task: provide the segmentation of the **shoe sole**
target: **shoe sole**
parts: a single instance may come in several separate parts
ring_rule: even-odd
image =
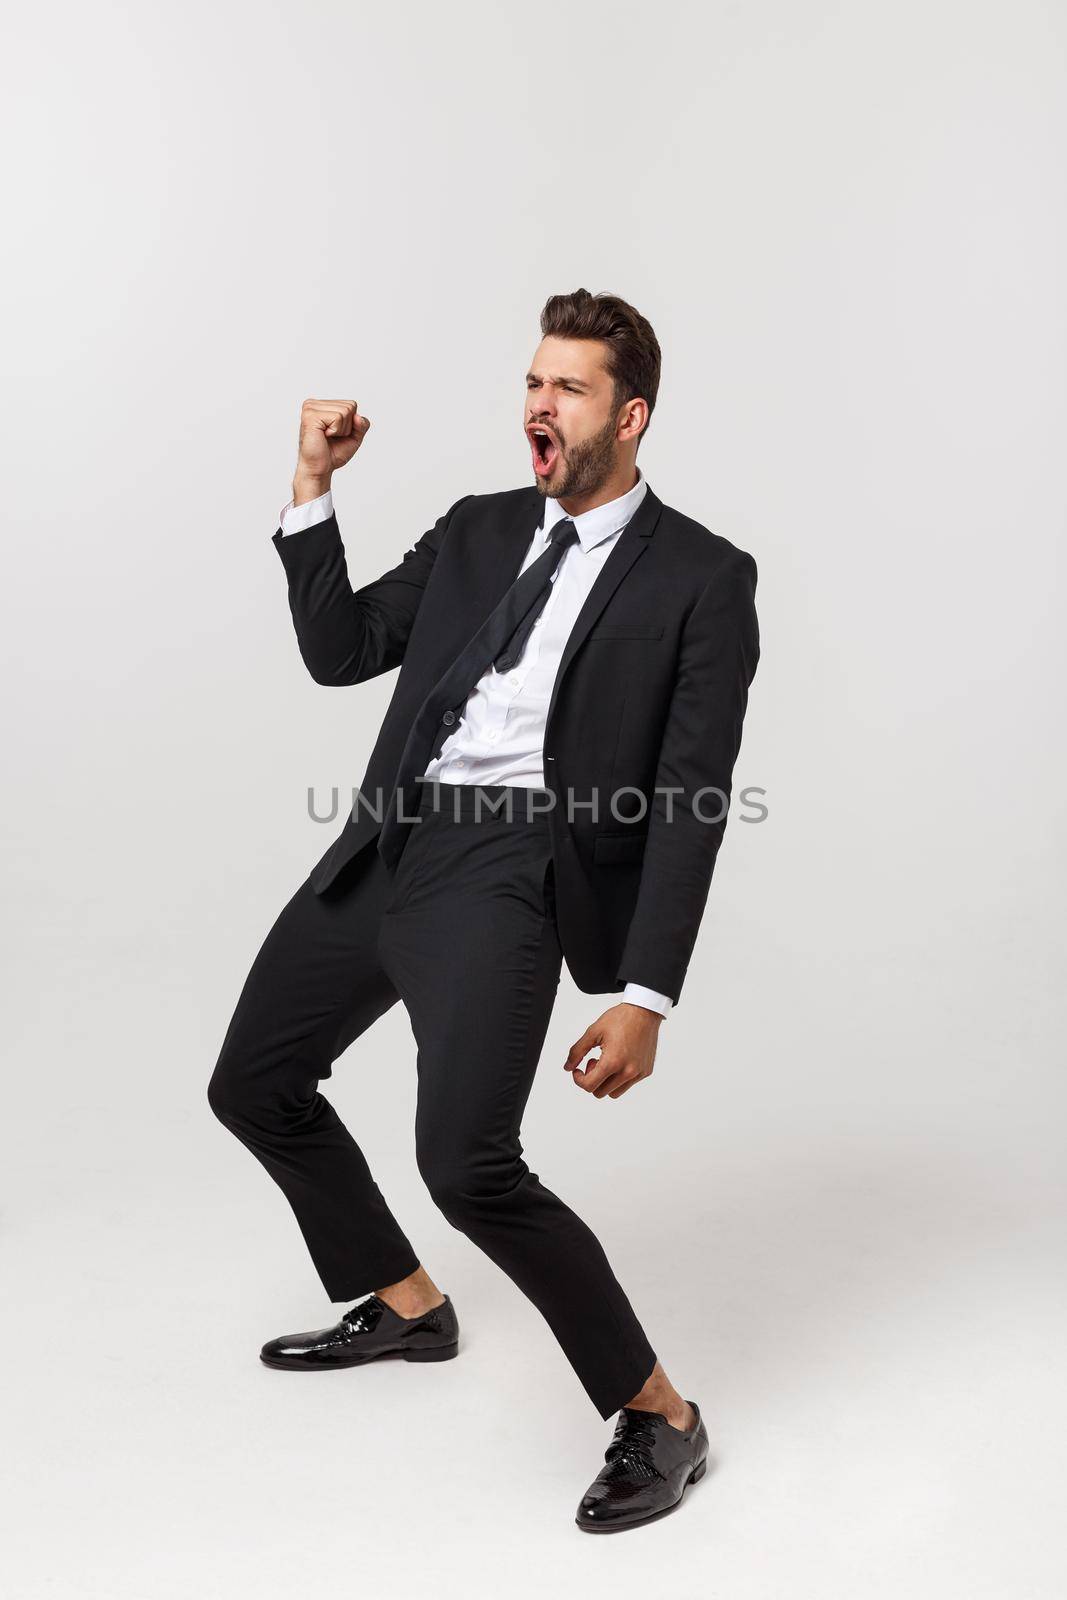
[[[292,1371],[330,1371],[354,1367],[386,1359],[400,1359],[411,1362],[438,1362],[453,1359],[458,1353],[458,1341],[452,1345],[419,1349],[383,1351],[328,1363],[309,1363],[297,1357],[268,1357],[261,1354],[259,1359],[263,1364],[276,1369]]]
[[[599,1534],[609,1534],[622,1532],[651,1523],[675,1512],[682,1505],[687,1487],[700,1481],[707,1471],[708,1458],[706,1458],[695,1468],[687,1480],[677,1501],[672,1504],[646,1516],[629,1521],[599,1524],[575,1518],[576,1525],[584,1532]]]

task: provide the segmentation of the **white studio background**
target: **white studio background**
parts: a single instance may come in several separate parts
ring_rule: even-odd
[[[647,1593],[658,1584],[742,1600],[1062,1600],[1067,1574],[1055,1505],[1065,1457],[1062,1126],[1063,641],[1066,15],[1055,3],[581,3],[567,7],[61,3],[15,19],[2,66],[6,181],[3,596],[5,1093],[2,1239],[6,1586],[22,1600],[240,1600],[356,1590],[385,1597]],[[414,1045],[401,1007],[352,1047],[330,1090],[432,1272],[457,1299],[468,1342],[459,1362],[289,1381],[256,1362],[262,1340],[330,1313],[281,1193],[209,1112],[204,1091],[238,991],[261,938],[333,833],[307,818],[306,788],[358,783],[393,682],[327,692],[300,664],[272,535],[293,474],[299,406],[306,394],[356,397],[373,430],[335,492],[355,582],[385,571],[456,497],[529,482],[522,385],[545,297],[580,286],[620,292],[651,317],[665,352],[661,396],[639,462],[660,497],[756,555],[763,643],[737,779],[768,790],[769,821],[729,827],[698,947],[651,1082],[618,1103],[587,1100],[560,1071],[567,1046],[608,1002],[564,983],[523,1135],[530,1161],[598,1230],[667,1367],[705,1407],[718,1466],[675,1517],[618,1541],[582,1540],[570,1520],[608,1438],[536,1312],[431,1206],[413,1163]]]

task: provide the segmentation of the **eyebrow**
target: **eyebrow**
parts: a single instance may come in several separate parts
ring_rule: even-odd
[[[569,376],[558,376],[548,375],[550,381],[558,385],[567,385],[587,390],[591,386],[583,380],[577,377]],[[526,374],[526,382],[532,379],[543,382],[542,375],[531,371]]]

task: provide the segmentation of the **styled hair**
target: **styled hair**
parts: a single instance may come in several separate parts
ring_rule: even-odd
[[[541,313],[540,324],[542,336],[603,341],[606,347],[605,365],[613,381],[615,410],[628,400],[637,397],[644,399],[649,409],[649,418],[638,440],[638,446],[650,423],[658,392],[661,367],[661,350],[652,325],[634,307],[618,296],[608,293],[593,294],[581,287],[572,293],[550,296]]]

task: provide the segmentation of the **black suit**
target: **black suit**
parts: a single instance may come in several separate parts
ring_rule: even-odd
[[[677,1003],[700,924],[726,819],[707,821],[725,807],[711,790],[729,797],[749,688],[760,653],[754,603],[757,567],[750,556],[660,501],[650,488],[597,578],[567,641],[548,714],[544,747],[546,784],[558,799],[550,818],[562,947],[569,971],[580,989],[603,994],[635,981],[668,995]],[[425,696],[514,581],[539,516],[540,493],[533,487],[460,499],[390,572],[352,593],[336,516],[293,537],[273,536],[289,581],[289,597],[301,654],[315,681],[330,685],[356,684],[400,666],[397,683],[360,788],[365,800],[310,875],[318,892],[379,833],[383,806],[395,803],[393,782],[409,727]],[[622,821],[610,813],[613,794],[620,818],[646,807],[644,816]],[[580,803],[597,791],[599,819]],[[567,790],[573,795],[573,822],[568,821]]]
[[[699,821],[702,788],[728,793],[757,646],[752,559],[647,493],[596,577],[565,646],[546,722],[544,790],[488,787],[489,800],[515,797],[514,811],[479,817],[474,787],[427,783],[394,872],[374,847],[407,735],[421,703],[515,580],[539,518],[539,492],[527,489],[459,500],[388,574],[352,593],[335,517],[278,543],[302,656],[317,682],[352,685],[400,665],[395,691],[360,789],[367,800],[279,915],[252,964],[208,1088],[212,1108],[284,1189],[329,1297],[339,1302],[388,1286],[414,1271],[420,1260],[380,1193],[362,1152],[318,1088],[341,1053],[399,998],[406,1004],[418,1048],[417,1161],[442,1213],[489,1254],[542,1312],[602,1417],[609,1417],[640,1390],[656,1362],[654,1352],[594,1233],[525,1163],[520,1121],[548,1027],[564,957],[580,988],[601,993],[633,980],[677,1000],[707,894],[723,822]],[[652,802],[646,819],[628,825],[609,816],[611,796],[628,785]],[[674,789],[672,821],[658,785]],[[600,820],[580,804],[600,794]],[[555,796],[554,810],[529,809]],[[568,788],[578,807],[568,822]]]

